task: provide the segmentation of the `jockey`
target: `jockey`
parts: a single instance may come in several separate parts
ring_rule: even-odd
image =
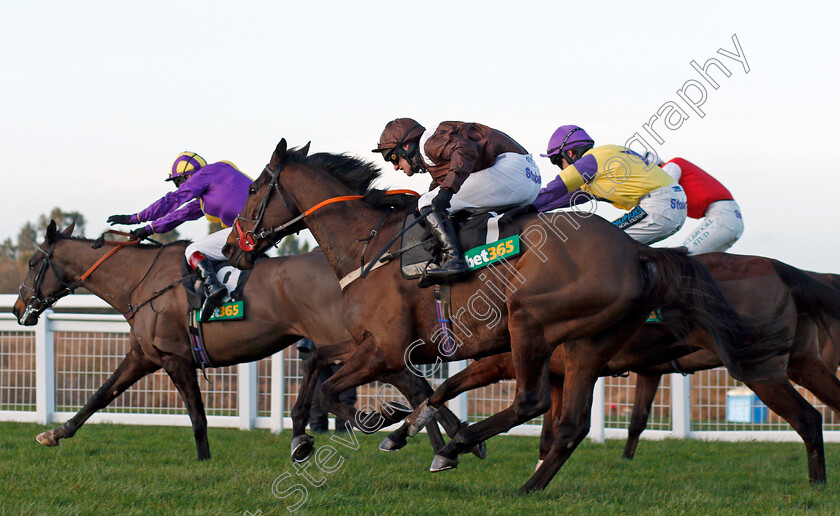
[[[594,147],[594,140],[580,127],[573,125],[565,125],[558,128],[550,138],[547,153],[540,156],[550,158],[551,163],[561,168],[559,175],[542,190],[533,204],[540,211],[547,211],[588,201],[591,197],[579,191],[585,191],[600,200],[605,200],[629,212],[612,223],[643,244],[649,244],[662,240],[675,233],[681,228],[686,218],[686,196],[682,188],[661,168],[629,149],[616,145],[605,145]]]
[[[443,257],[439,266],[428,269],[420,286],[451,281],[469,269],[466,262],[462,259],[456,234],[448,214],[470,209],[508,208],[531,203],[538,196],[541,179],[538,168],[533,158],[524,148],[505,133],[481,124],[449,121],[436,124],[429,130],[411,118],[399,118],[388,123],[381,135],[377,148],[371,151],[381,153],[385,159],[407,175],[428,172],[432,177],[431,187],[418,199],[418,210],[431,207],[425,219],[442,251]]]
[[[705,220],[694,230],[682,245],[688,248],[690,254],[726,251],[740,238],[744,230],[744,226],[740,208],[729,191],[717,180],[699,167],[682,158],[674,158],[664,164],[660,163],[660,167],[677,181],[684,189],[688,200],[687,217]]]
[[[169,193],[142,211],[131,215],[112,215],[106,220],[111,224],[138,224],[149,221],[150,223],[131,232],[133,238],[142,239],[156,233],[166,233],[186,221],[197,219],[204,215],[212,222],[221,222],[224,229],[205,236],[187,246],[185,254],[187,261],[203,281],[206,298],[198,316],[202,322],[207,321],[226,295],[226,289],[218,280],[211,260],[225,260],[221,250],[225,243],[235,219],[239,215],[248,195],[248,189],[252,181],[231,163],[225,161],[209,164],[194,152],[183,152],[174,161],[167,181],[172,181],[176,187],[175,191]]]

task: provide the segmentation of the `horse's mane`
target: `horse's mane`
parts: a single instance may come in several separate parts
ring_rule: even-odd
[[[388,195],[386,189],[373,188],[372,184],[381,176],[381,169],[372,163],[347,154],[315,153],[307,157],[297,149],[287,151],[287,160],[307,165],[322,170],[358,195],[364,195],[363,202],[372,208],[382,208],[393,206],[404,208],[416,205],[416,197],[409,194],[400,194]]]

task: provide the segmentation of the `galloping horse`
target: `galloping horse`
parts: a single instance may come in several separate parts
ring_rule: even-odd
[[[840,381],[823,361],[815,339],[817,325],[823,327],[840,320],[840,291],[810,278],[806,273],[788,265],[768,258],[717,253],[696,256],[709,268],[727,299],[743,316],[759,320],[776,319],[783,337],[793,342],[789,353],[770,360],[783,360],[789,379],[807,388],[828,405],[840,411]],[[678,372],[687,372],[721,366],[721,361],[707,335],[695,331],[679,340],[662,324],[644,326],[622,350],[612,357],[600,372],[603,377],[632,371],[639,373],[640,378],[659,380],[659,373],[676,372],[673,364],[678,363]],[[795,391],[785,377],[772,382],[746,382],[763,401],[794,428],[805,443],[811,483],[825,483],[826,475],[820,413]],[[462,392],[514,377],[515,371],[511,355],[507,353],[479,359],[443,383],[429,401],[429,405],[438,406]],[[562,346],[554,351],[549,366],[552,382],[552,408],[544,415],[540,454],[541,461],[545,459],[558,433],[555,419],[560,416],[563,396],[564,350]],[[646,419],[634,411],[625,454],[633,451]],[[648,403],[640,409],[649,411],[656,390],[650,391],[651,382],[642,381],[642,394],[637,383],[636,402]],[[405,425],[388,439],[409,433]],[[386,439],[381,448],[392,450],[398,448]],[[755,346],[763,346],[764,342],[757,340]],[[405,439],[396,439],[401,445]]]
[[[57,446],[60,439],[72,437],[91,415],[104,407],[141,378],[163,367],[176,386],[187,409],[194,432],[199,460],[210,459],[206,419],[186,324],[187,304],[180,267],[186,242],[177,242],[163,246],[137,245],[137,241],[116,244],[121,250],[102,261],[106,249],[92,249],[93,240],[72,237],[73,225],[59,233],[51,220],[44,242],[29,261],[29,268],[13,310],[21,325],[35,325],[41,312],[80,285],[100,297],[121,313],[134,315],[128,320],[130,349],[115,371],[74,417],[56,428],[39,435],[37,441],[48,446]],[[258,360],[280,351],[305,336],[319,345],[339,343],[350,338],[340,320],[340,290],[332,270],[321,253],[313,252],[298,256],[259,260],[242,292],[247,307],[247,320],[205,324],[204,334],[207,351],[214,365],[219,367]],[[432,390],[427,381],[405,370],[382,380],[393,384],[416,406],[430,395]],[[451,436],[462,426],[457,417],[448,410],[440,420]],[[428,427],[435,451],[445,444],[435,423]]]
[[[339,404],[338,393],[406,367],[407,360],[416,364],[485,356],[510,350],[515,369],[516,393],[512,406],[461,431],[434,457],[432,471],[455,467],[458,455],[480,442],[545,412],[550,406],[548,363],[555,346],[566,341],[564,395],[559,435],[539,472],[521,488],[526,492],[544,488],[588,432],[593,386],[600,370],[642,324],[654,306],[677,307],[694,326],[711,333],[733,375],[748,381],[774,379],[784,374],[778,366],[767,367],[766,356],[781,353],[787,344],[780,341],[776,349],[759,349],[743,344],[753,332],[726,302],[706,270],[699,263],[677,251],[642,247],[601,217],[542,218],[532,214],[521,218],[522,254],[495,268],[494,274],[476,274],[452,286],[452,306],[461,308],[452,329],[456,350],[439,349],[439,330],[432,292],[402,278],[399,267],[379,260],[375,249],[391,250],[407,210],[415,208],[414,198],[370,188],[380,171],[373,165],[347,156],[322,153],[307,157],[308,148],[287,151],[285,139],[280,141],[262,175],[249,187],[249,196],[223,251],[233,265],[248,269],[254,256],[282,236],[308,226],[338,276],[350,282],[343,291],[343,319],[357,346],[346,350],[345,365],[322,386],[327,409],[365,429],[381,415],[363,413]],[[425,407],[417,415],[425,419],[432,411]],[[316,366],[305,381],[312,382],[318,371]],[[367,270],[353,281],[362,264]],[[292,431],[297,435],[303,431],[297,423]]]
[[[840,276],[802,271],[777,261],[768,259],[779,274],[780,278],[790,290],[800,315],[795,322],[795,339],[791,354],[800,356],[799,360],[791,360],[788,365],[788,377],[812,392],[821,400],[836,411],[840,411],[840,398],[837,393],[838,380],[834,373],[840,364],[840,290]],[[662,374],[679,372],[685,374],[721,366],[721,361],[712,350],[701,350],[646,370],[637,375],[634,400],[623,457],[631,460],[634,456],[640,436],[646,427]],[[745,263],[745,273],[754,273],[761,258],[714,253],[707,255],[701,255],[697,258],[704,261],[715,276],[718,268],[732,268],[727,263]],[[752,295],[759,298],[763,293],[755,290]],[[806,276],[822,281],[817,284]]]

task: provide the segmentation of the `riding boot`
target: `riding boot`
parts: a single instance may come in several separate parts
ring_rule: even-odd
[[[452,223],[446,214],[433,210],[426,217],[426,221],[431,232],[438,243],[442,253],[441,262],[439,266],[427,269],[420,283],[421,288],[434,284],[448,283],[455,280],[461,275],[469,270],[467,264],[461,257],[456,234]]]
[[[200,310],[199,319],[202,322],[206,322],[212,315],[215,309],[221,305],[223,300],[227,293],[227,289],[218,281],[215,270],[209,258],[204,258],[195,264],[195,270],[198,271],[203,282],[206,298]]]

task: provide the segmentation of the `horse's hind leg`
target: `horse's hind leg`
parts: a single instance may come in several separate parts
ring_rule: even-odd
[[[640,436],[645,429],[649,418],[651,410],[661,379],[662,375],[648,375],[638,374],[635,389],[634,404],[628,429],[628,436],[623,454],[623,458],[628,459],[633,459]]]
[[[141,378],[157,370],[161,367],[154,363],[139,351],[132,347],[120,363],[116,370],[90,398],[82,408],[70,419],[58,427],[40,434],[36,438],[38,442],[46,446],[57,446],[60,439],[72,437],[75,433],[94,413],[110,404],[118,396]]]
[[[822,430],[822,415],[800,395],[787,380],[777,383],[764,383],[752,382],[746,383],[770,409],[787,421],[802,438],[806,448],[810,483],[815,484],[825,483],[826,479],[825,459]]]
[[[554,441],[548,453],[540,466],[519,492],[525,493],[544,489],[587,434],[590,427],[590,417],[594,386],[601,368],[605,360],[587,353],[585,347],[574,341],[565,343],[566,351],[565,377],[563,384],[563,398],[559,421],[555,426]]]
[[[196,443],[198,460],[206,460],[210,458],[209,442],[207,435],[207,424],[205,410],[197,378],[197,373],[193,363],[175,355],[165,355],[163,359],[163,367],[175,385],[187,409],[191,422]]]
[[[538,470],[554,443],[556,429],[562,409],[563,399],[563,385],[564,377],[558,377],[550,375],[551,388],[551,407],[543,416],[539,448],[539,459],[536,466]]]
[[[797,324],[796,341],[796,350],[790,355],[787,370],[788,376],[791,380],[807,389],[836,412],[840,413],[840,381],[832,371],[831,366],[822,361],[817,354],[817,343],[816,338],[819,333],[815,323],[808,318],[800,317]]]

